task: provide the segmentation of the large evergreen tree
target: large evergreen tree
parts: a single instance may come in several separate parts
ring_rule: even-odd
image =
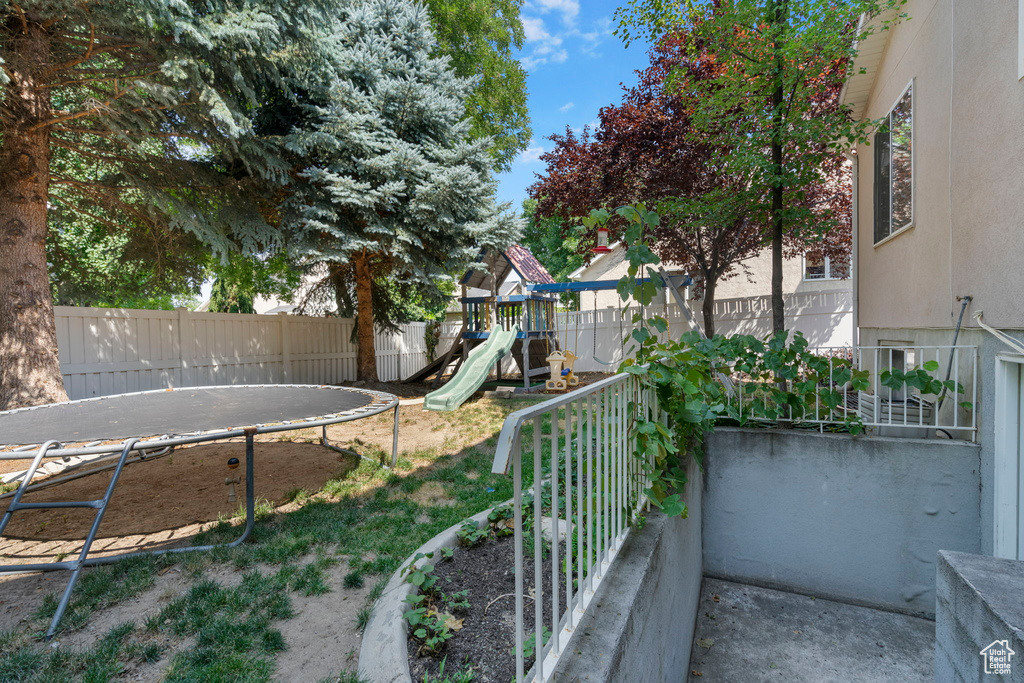
[[[306,103],[286,117],[278,107],[274,119],[293,122],[285,141],[297,170],[289,197],[282,207],[282,220],[297,227],[301,235],[295,246],[310,268],[318,268],[330,282],[340,311],[356,309],[359,379],[377,380],[373,326],[388,327],[387,311],[398,309],[398,299],[414,294],[423,299],[437,298],[440,283],[472,261],[482,246],[504,246],[515,238],[521,225],[495,204],[489,138],[472,138],[470,122],[463,117],[474,82],[455,74],[447,57],[433,55],[434,42],[425,8],[408,0],[356,0],[343,8],[321,41],[330,58],[301,75]]]
[[[48,211],[63,210],[89,215],[118,231],[183,232],[196,236],[218,253],[265,248],[277,238],[260,209],[258,198],[268,195],[268,184],[286,179],[274,149],[251,136],[250,115],[261,93],[282,83],[276,64],[282,51],[316,50],[318,44],[304,42],[305,27],[322,25],[326,20],[316,4],[276,0],[177,2],[170,0],[83,0],[79,2],[0,1],[0,270],[0,409],[64,399],[47,267]]]

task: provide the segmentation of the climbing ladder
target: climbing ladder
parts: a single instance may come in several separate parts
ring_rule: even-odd
[[[21,510],[59,509],[64,508],[91,508],[96,510],[94,519],[82,549],[75,560],[41,564],[7,565],[0,567],[0,572],[18,571],[23,572],[34,571],[71,570],[71,575],[46,634],[46,640],[52,638],[62,617],[68,606],[73,589],[86,562],[87,557],[127,458],[137,442],[137,437],[124,442],[120,456],[104,495],[101,499],[82,501],[58,501],[42,503],[22,503],[22,499],[47,452],[60,444],[56,440],[47,441],[40,447],[14,495],[13,499],[0,521],[0,536],[2,536],[14,513]]]

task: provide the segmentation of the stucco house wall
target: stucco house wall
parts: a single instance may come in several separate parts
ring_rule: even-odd
[[[873,238],[873,150],[869,145],[858,146],[858,247],[859,323],[862,328],[952,329],[959,310],[958,295],[974,297],[963,324],[976,327],[970,313],[983,309],[985,322],[997,328],[1024,329],[1024,297],[1010,295],[1024,286],[1024,173],[1020,173],[1024,147],[1024,83],[1018,79],[1017,2],[973,3],[965,8],[944,0],[909,0],[903,8],[910,17],[887,32],[884,54],[862,111],[870,120],[885,116],[910,82],[914,82],[913,163],[914,219],[911,227],[876,245]]]
[[[784,294],[787,306],[787,328],[803,332],[813,346],[848,346],[852,344],[852,281],[848,279],[805,280],[803,258],[791,258],[784,261]],[[716,331],[723,334],[751,334],[761,337],[771,332],[770,304],[771,256],[768,250],[744,262],[745,270],[719,284],[716,294]],[[612,251],[572,274],[571,279],[582,281],[617,280],[626,275],[628,267],[624,249],[619,245],[612,245]],[[581,306],[584,311],[594,308],[618,308],[620,301],[616,291],[582,292]],[[667,292],[663,292],[656,304],[666,308],[668,317],[674,315],[675,303]],[[701,319],[701,299],[693,299],[689,307],[697,319]]]
[[[874,149],[869,145],[857,146],[855,172],[857,192],[856,309],[860,344],[952,345],[962,296],[971,296],[957,343],[977,347],[978,394],[975,406],[980,417],[977,440],[981,446],[981,552],[992,553],[994,530],[995,429],[994,425],[996,356],[1012,350],[976,324],[972,314],[983,310],[985,323],[1024,340],[1024,218],[1024,80],[1019,79],[1018,1],[957,4],[948,0],[910,0],[901,8],[909,17],[864,44],[843,101],[868,120],[886,116],[909,83],[913,82],[913,226],[874,243]],[[961,367],[960,382],[968,380],[967,368]]]

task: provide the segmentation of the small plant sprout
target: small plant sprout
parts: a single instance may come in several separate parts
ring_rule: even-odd
[[[488,516],[488,525],[496,537],[507,536],[513,534],[514,530],[514,510],[511,504],[505,504],[492,509]]]
[[[441,597],[446,609],[453,611],[463,611],[469,609],[470,603],[468,599],[469,592],[467,589],[450,594],[441,593]]]
[[[437,653],[444,647],[445,643],[453,637],[455,632],[462,628],[462,621],[447,613],[437,611],[432,605],[427,597],[423,595],[411,595],[406,597],[405,602],[410,605],[410,609],[405,612],[403,616],[410,626],[412,637],[421,643],[420,653]]]
[[[406,581],[418,588],[421,593],[428,594],[432,594],[438,577],[433,576],[434,565],[427,563],[417,566],[420,559],[432,559],[434,553],[417,553],[413,561],[404,571],[406,577]]]
[[[487,539],[489,532],[487,528],[479,528],[474,521],[465,521],[456,533],[457,540],[460,545],[466,547],[474,547],[482,543]]]
[[[523,647],[524,658],[528,659],[533,658],[536,652],[536,634],[534,631],[525,641]],[[547,644],[548,640],[550,639],[551,633],[548,628],[544,627],[542,630],[542,647]]]

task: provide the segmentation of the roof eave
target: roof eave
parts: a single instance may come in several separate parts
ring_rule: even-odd
[[[568,275],[568,280],[576,280],[580,278],[580,276],[610,254],[615,252],[621,245],[621,241],[617,241],[609,245],[610,252],[601,253],[589,263],[582,266]]]
[[[857,55],[852,66],[852,74],[844,83],[840,96],[840,103],[849,106],[853,119],[858,121],[865,118],[867,104],[874,90],[878,71],[887,47],[891,28],[883,28],[886,23],[896,18],[897,10],[889,9],[870,20],[866,13],[860,17],[857,31],[861,33],[871,27],[875,28],[867,37],[856,44]]]

